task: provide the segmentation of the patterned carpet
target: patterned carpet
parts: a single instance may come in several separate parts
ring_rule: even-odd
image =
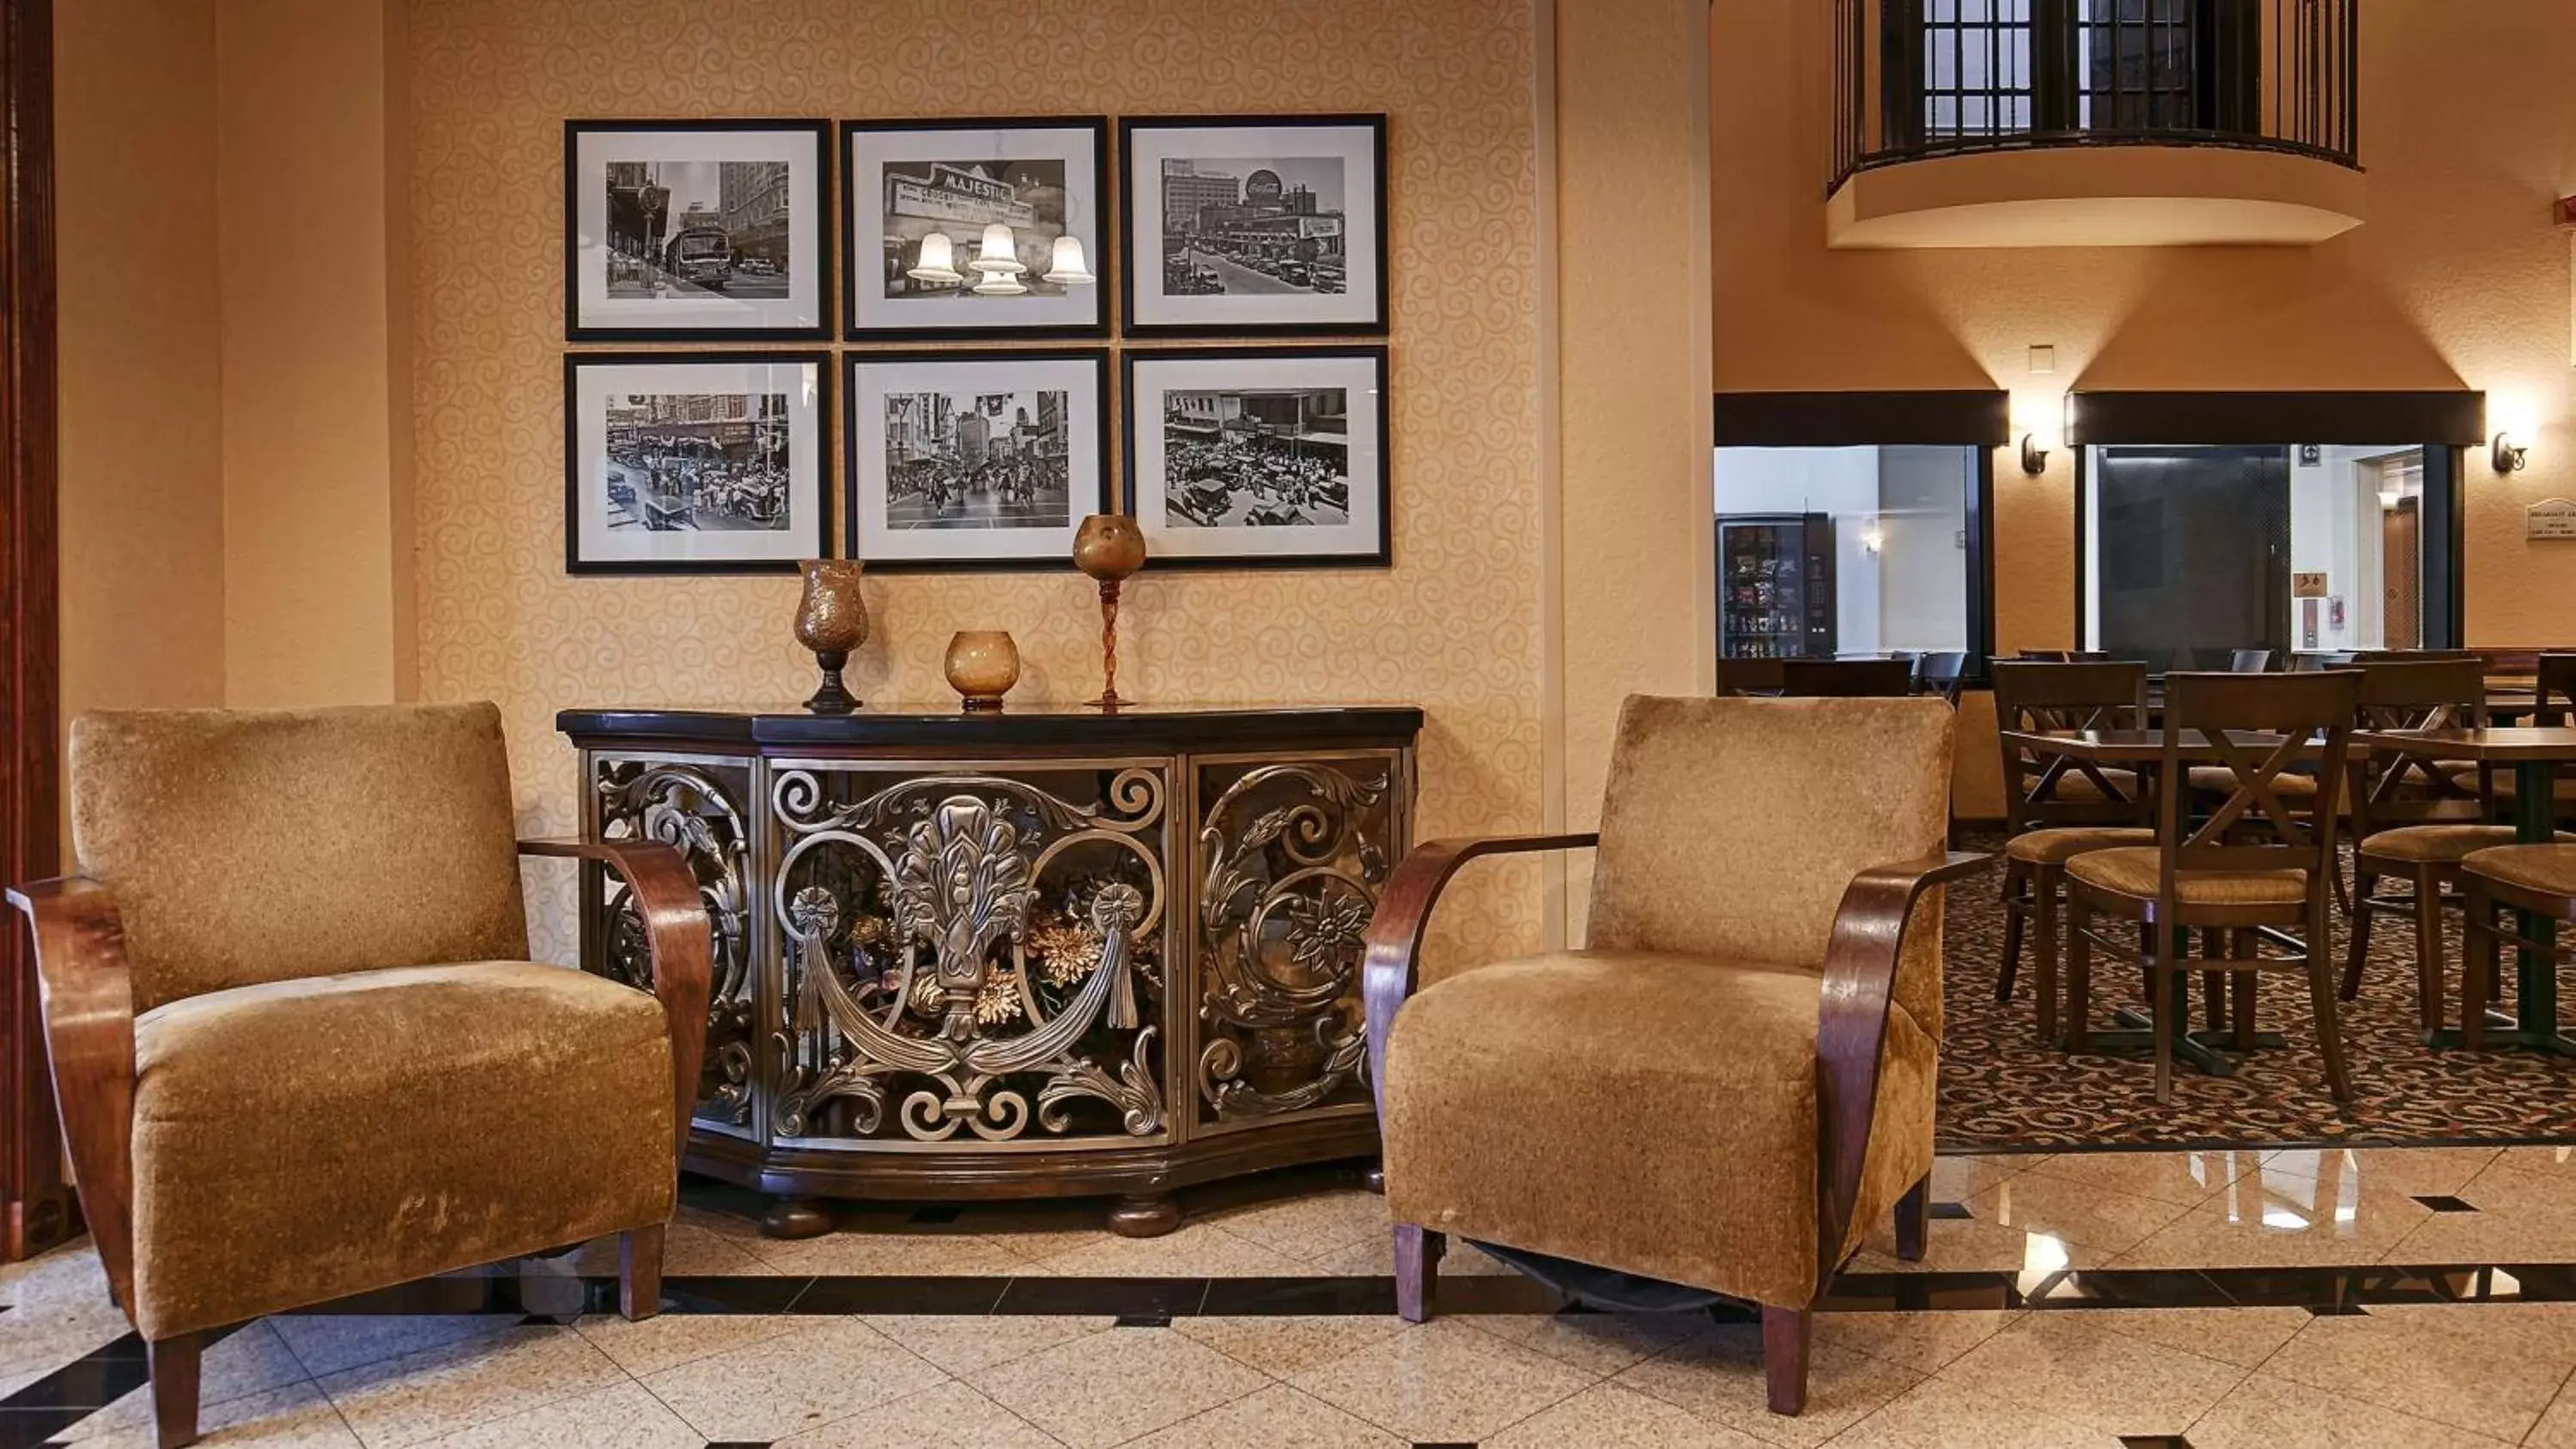
[[[2326,1091],[2304,979],[2295,973],[2263,976],[2259,1025],[2286,1033],[2287,1048],[2258,1052],[2231,1078],[2212,1077],[2178,1060],[2173,1102],[2159,1107],[2152,1097],[2152,1065],[2144,1056],[2074,1055],[2041,1043],[2036,1030],[2031,947],[2027,944],[2013,1001],[1993,999],[2004,937],[1999,868],[1951,892],[1945,945],[1947,1018],[1942,1059],[1939,1135],[1941,1150],[1965,1152],[2049,1151],[2078,1146],[2280,1146],[2576,1140],[2576,1061],[2527,1051],[2432,1052],[2418,1038],[2411,924],[2385,915],[2374,924],[2371,956],[2360,999],[2342,1004],[2343,1031],[2356,1099],[2346,1108]],[[2139,1004],[2141,989],[2135,967],[2095,957],[2095,1024],[2108,1027],[2112,1009]],[[2454,996],[2459,982],[2458,917],[2453,914],[2447,957]],[[2576,979],[2562,971],[2561,999],[2576,1004]],[[2345,926],[2338,913],[2334,959],[2343,960]],[[1970,849],[1999,850],[1999,838],[1966,841]]]

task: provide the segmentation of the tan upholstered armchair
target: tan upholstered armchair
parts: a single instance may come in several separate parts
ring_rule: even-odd
[[[1449,1233],[1760,1303],[1770,1408],[1788,1415],[1803,1409],[1811,1305],[1879,1214],[1894,1213],[1898,1252],[1918,1258],[1924,1242],[1941,1019],[1940,886],[1986,861],[1944,852],[1954,712],[1940,699],[1631,699],[1622,708],[1599,834],[1435,843],[1417,848],[1394,871],[1368,935],[1364,988],[1403,1317],[1427,1316],[1442,1242]],[[1416,991],[1418,951],[1435,898],[1458,868],[1481,855],[1597,845],[1587,948],[1474,967]]]
[[[663,845],[516,841],[501,721],[490,704],[273,713],[147,712],[87,714],[73,725],[70,769],[75,842],[84,877],[24,885],[9,896],[34,922],[42,1007],[60,1113],[82,1207],[115,1295],[146,1343],[160,1445],[195,1441],[200,1351],[207,1330],[371,1289],[619,1232],[622,1311],[643,1318],[657,1308],[663,1227],[674,1207],[676,1162],[698,1081],[709,989],[710,927],[694,881],[678,853]],[[518,856],[590,857],[623,874],[645,918],[658,999],[592,975],[528,962]]]

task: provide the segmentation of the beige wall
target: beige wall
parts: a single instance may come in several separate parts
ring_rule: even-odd
[[[395,700],[415,692],[411,560],[406,141],[402,120],[403,0],[223,0],[219,33],[219,219],[223,314],[226,700],[252,707]]]
[[[218,278],[215,242],[215,24],[212,0],[86,0],[56,7],[62,690],[65,717],[89,708],[221,704],[225,674]]]
[[[2467,465],[2468,643],[2530,645],[2576,640],[2576,548],[2525,543],[2521,510],[2540,498],[2576,495],[2576,373],[2571,373],[2570,238],[2552,225],[2553,198],[2576,190],[2576,115],[2563,80],[2576,63],[2576,7],[2561,0],[2373,0],[2364,9],[2360,76],[2369,222],[2319,247],[1979,252],[1827,252],[1823,204],[1829,131],[1829,7],[1762,0],[1715,0],[1711,43],[1716,386],[1726,390],[2006,387],[2022,408],[2051,419],[2066,388],[2476,388],[2490,392],[2500,416],[2523,415],[2535,434],[2530,471],[2501,480],[2474,454]],[[2073,628],[2072,459],[2060,448],[2046,477],[2027,480],[2009,457],[1999,462],[1995,525],[1999,649],[2068,645]],[[2057,373],[2032,376],[2026,349],[2054,345]]]
[[[1122,684],[1147,699],[1416,700],[1428,708],[1419,827],[1427,834],[1529,830],[1539,825],[1541,757],[1534,32],[1528,0],[1322,0],[1308,5],[1208,5],[1196,0],[952,0],[904,8],[853,0],[770,0],[707,40],[708,0],[642,0],[618,7],[614,25],[589,0],[418,0],[410,13],[422,693],[431,698],[491,697],[503,704],[528,823],[559,832],[575,824],[574,757],[552,728],[557,709],[599,703],[794,700],[810,687],[811,662],[789,638],[793,578],[567,578],[562,565],[560,130],[566,116],[1072,114],[1383,110],[1391,115],[1392,313],[1393,569],[1140,575],[1123,611]],[[873,579],[868,595],[879,629],[855,665],[853,686],[871,701],[943,700],[938,654],[958,627],[1009,628],[1027,659],[1023,698],[1077,698],[1097,684],[1097,615],[1088,584],[1068,567],[1021,574]],[[1487,879],[1442,918],[1449,943],[1495,950],[1537,939],[1537,899]],[[569,892],[540,885],[540,950],[566,951]]]

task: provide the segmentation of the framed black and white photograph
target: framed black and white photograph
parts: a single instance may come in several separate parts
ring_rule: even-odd
[[[843,122],[841,136],[847,210],[843,231],[845,334],[852,341],[1104,336],[1108,329],[1107,303],[1096,273],[1110,261],[1106,226],[1107,122],[1098,117]]]
[[[1064,567],[1082,518],[1113,509],[1108,464],[1107,353],[1087,350],[1061,352],[846,354],[845,507],[849,555],[880,571]]]
[[[571,341],[822,340],[830,334],[825,236],[829,203],[828,122],[798,120],[572,120],[565,123],[565,332]]]
[[[1383,115],[1130,119],[1121,122],[1121,176],[1125,245],[1122,278],[1125,330],[1133,336],[1368,335],[1387,331],[1386,129]]]
[[[568,354],[565,361],[567,571],[574,573],[694,573],[793,572],[799,559],[827,556],[829,549],[826,482],[827,354],[623,353]]]
[[[1152,568],[1200,566],[1370,566],[1390,563],[1385,348],[1229,348],[1125,353],[1127,507],[1146,538]]]

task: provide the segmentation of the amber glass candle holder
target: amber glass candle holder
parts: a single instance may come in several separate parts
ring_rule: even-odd
[[[1134,701],[1121,698],[1116,689],[1116,626],[1123,582],[1144,566],[1147,547],[1134,518],[1116,513],[1087,516],[1078,530],[1072,557],[1078,569],[1097,582],[1102,616],[1102,644],[1104,664],[1104,689],[1101,696],[1087,703],[1108,713]]]
[[[799,563],[804,586],[793,629],[798,643],[814,653],[822,676],[820,687],[803,705],[810,712],[821,714],[848,714],[862,703],[848,691],[841,676],[849,655],[869,637],[869,621],[861,590],[862,562],[855,560],[806,560]]]

